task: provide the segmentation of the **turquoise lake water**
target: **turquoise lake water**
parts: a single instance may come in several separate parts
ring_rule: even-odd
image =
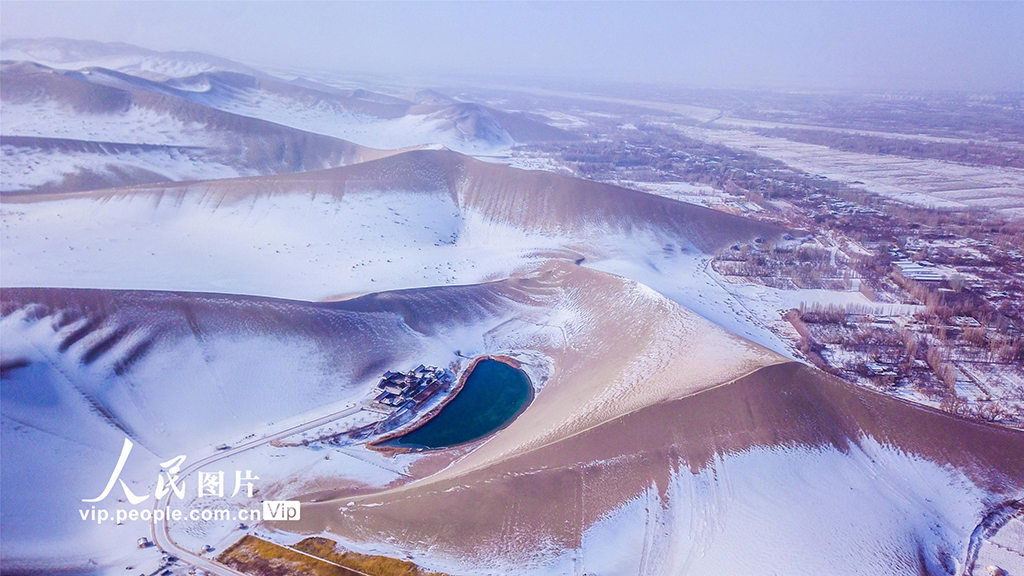
[[[479,439],[501,428],[515,418],[532,397],[532,385],[524,372],[500,361],[488,359],[478,362],[457,395],[436,415],[424,425],[403,436],[388,441],[383,444],[416,449],[433,449],[449,447]]]

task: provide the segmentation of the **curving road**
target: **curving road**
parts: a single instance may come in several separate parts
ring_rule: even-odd
[[[237,454],[304,431],[353,414],[362,409],[361,402],[350,407],[260,438],[241,443],[231,449],[219,451],[195,461],[180,472],[179,478],[182,482],[190,475],[202,468],[220,460],[231,457]],[[178,558],[185,563],[201,569],[210,574],[225,576],[248,576],[243,573],[192,552],[177,545],[171,537],[169,531],[169,521],[158,522],[154,519],[151,523],[152,542],[160,549]],[[169,491],[165,496],[154,503],[154,511],[163,509],[166,518],[173,491]]]

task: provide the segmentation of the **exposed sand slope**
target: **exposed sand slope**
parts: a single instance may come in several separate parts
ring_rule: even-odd
[[[398,489],[304,506],[302,523],[307,531],[329,531],[358,543],[387,542],[392,553],[411,552],[423,562],[481,574],[515,565],[520,573],[577,570],[622,574],[705,573],[814,573],[827,564],[835,574],[898,574],[943,572],[963,558],[971,531],[988,506],[1024,495],[1024,433],[970,422],[848,385],[801,364],[785,363],[760,369],[724,386],[700,389],[689,384],[690,372],[669,364],[649,368],[650,377],[635,385],[679,386],[673,399],[651,403],[576,434],[564,434],[536,448],[513,452],[502,448],[533,437],[531,412],[564,403],[570,392],[588,396],[593,374],[562,371],[518,421],[475,452],[442,473]],[[703,368],[707,357],[698,353],[686,357]],[[590,357],[604,369],[600,355]],[[569,390],[559,399],[558,386]]]
[[[515,281],[526,293],[558,295],[563,301],[551,308],[556,313],[552,323],[560,328],[561,335],[538,349],[554,360],[555,374],[528,410],[506,429],[435,479],[456,475],[550,443],[644,407],[681,397],[732,379],[765,365],[785,361],[782,357],[732,335],[639,283],[555,260],[543,269]],[[377,306],[380,298],[391,298],[391,293],[346,301],[352,307],[368,301]],[[575,312],[573,322],[558,322],[558,313]],[[424,313],[407,309],[407,324]]]

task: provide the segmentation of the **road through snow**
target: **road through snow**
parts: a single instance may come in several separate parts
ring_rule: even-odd
[[[354,414],[363,408],[359,403],[344,410],[326,415],[266,436],[246,442],[227,450],[222,450],[193,462],[180,473],[182,482],[190,475],[206,466],[223,459],[234,456],[240,453],[328,423]],[[160,549],[177,557],[188,564],[203,569],[208,573],[223,576],[248,576],[243,573],[196,554],[177,545],[170,535],[168,521],[158,522],[155,518],[151,523],[151,531],[154,544]],[[154,503],[154,511],[163,509],[166,519],[173,491],[169,491],[166,495]]]

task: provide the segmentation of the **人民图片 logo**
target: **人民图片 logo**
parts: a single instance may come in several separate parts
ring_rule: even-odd
[[[120,477],[133,447],[132,441],[126,438],[118,460],[108,481],[101,493],[97,497],[81,500],[89,503],[103,501],[119,482],[129,503],[133,505],[137,505],[147,500],[151,494],[136,495]],[[166,471],[158,477],[154,493],[158,501],[171,492],[180,499],[185,499],[185,479],[179,480],[182,465],[186,459],[186,455],[180,455],[159,464]],[[206,471],[197,471],[198,497],[210,496],[225,497],[225,479],[223,471],[210,472]],[[254,476],[251,470],[236,470],[234,489],[230,497],[236,496],[245,487],[247,496],[253,497],[254,493],[253,480],[258,480],[259,476]]]
[[[133,447],[132,441],[125,438],[120,455],[108,480],[99,495],[93,498],[81,499],[87,503],[100,503],[107,499],[119,484],[131,507],[110,509],[101,505],[79,510],[82,520],[102,524],[108,521],[124,522],[137,520],[161,522],[167,520],[259,522],[264,513],[258,508],[223,507],[219,508],[195,507],[185,510],[171,507],[174,495],[179,500],[186,500],[186,477],[195,474],[196,495],[191,502],[220,502],[226,497],[246,496],[252,499],[258,491],[254,489],[253,481],[260,479],[249,470],[235,470],[234,491],[229,491],[224,471],[199,470],[194,464],[191,469],[183,468],[186,456],[180,455],[160,463],[161,471],[149,492],[140,495],[138,487],[133,491],[122,477],[127,462]],[[272,511],[266,515],[272,520],[294,520],[299,518],[298,502],[271,503],[271,507],[264,504],[263,510]],[[158,506],[140,508],[136,507],[147,500],[154,495]],[[140,482],[128,478],[136,484]]]

